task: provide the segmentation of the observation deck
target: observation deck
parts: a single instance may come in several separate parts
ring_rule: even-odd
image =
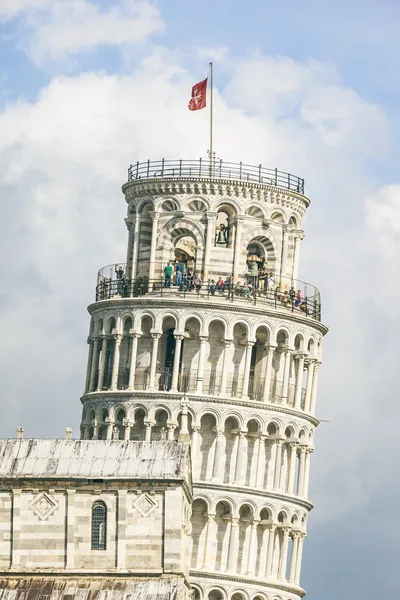
[[[170,178],[174,180],[181,179],[203,179],[232,180],[238,182],[244,182],[267,185],[284,189],[304,195],[304,179],[292,174],[273,168],[266,168],[261,165],[249,165],[241,162],[237,163],[227,162],[220,159],[211,161],[200,158],[196,160],[167,160],[138,162],[130,166],[128,170],[128,181],[124,187],[130,183],[148,179]]]
[[[221,302],[230,303],[246,306],[254,306],[277,309],[281,308],[298,315],[321,321],[321,304],[320,293],[315,286],[302,281],[281,276],[278,285],[271,287],[266,279],[248,276],[240,284],[225,280],[223,286],[217,286],[217,282],[207,281],[197,285],[194,277],[183,277],[181,285],[176,285],[173,280],[168,283],[162,278],[151,280],[144,277],[132,279],[116,275],[120,267],[125,275],[126,266],[123,262],[103,267],[98,271],[95,298],[95,302],[128,298],[175,299],[181,301],[203,300],[212,304]]]

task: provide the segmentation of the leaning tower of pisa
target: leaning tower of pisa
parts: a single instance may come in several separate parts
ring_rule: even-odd
[[[194,493],[190,532],[191,541],[190,578],[196,600],[297,600],[304,595],[300,580],[303,547],[307,532],[307,518],[312,505],[308,497],[311,454],[314,449],[315,411],[322,336],[328,331],[321,321],[321,304],[318,289],[298,279],[299,250],[303,237],[302,222],[309,203],[302,179],[274,169],[222,162],[162,160],[135,164],[128,169],[128,181],[122,188],[127,203],[127,261],[103,267],[98,274],[95,302],[88,307],[91,315],[88,365],[80,436],[85,439],[178,440],[191,444]]]

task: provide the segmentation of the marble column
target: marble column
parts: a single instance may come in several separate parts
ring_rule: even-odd
[[[208,340],[208,336],[200,336],[200,344],[199,359],[197,375],[196,388],[196,393],[202,394],[203,390],[203,383],[205,363],[206,351],[206,345]]]
[[[255,342],[251,341],[247,342],[246,350],[245,363],[243,383],[242,394],[242,399],[248,399],[248,392],[251,366],[252,350]]]
[[[267,578],[271,576],[272,572],[273,564],[273,556],[275,541],[276,529],[276,525],[272,524],[269,527],[268,545],[267,549],[267,553],[266,566],[265,575]]]
[[[317,392],[318,380],[319,369],[320,363],[316,361],[314,368],[312,387],[310,401],[310,411],[313,415],[315,413],[316,401]]]
[[[269,345],[267,352],[267,362],[266,366],[264,386],[263,395],[263,402],[265,403],[269,402],[269,398],[271,385],[272,375],[272,369],[273,357],[276,346]]]
[[[145,440],[146,442],[150,442],[151,440],[151,434],[153,423],[150,421],[146,421],[148,422],[144,422],[145,428]]]
[[[174,431],[176,427],[176,425],[172,423],[168,423],[167,426],[167,440],[169,441],[173,441],[174,439]]]
[[[179,375],[180,361],[181,355],[182,341],[185,337],[182,335],[177,335],[174,335],[175,341],[175,349],[172,378],[171,389],[170,391],[173,393],[178,393],[178,383]]]
[[[124,439],[126,440],[130,440],[130,436],[132,427],[133,427],[133,423],[130,422],[126,419],[123,420],[124,430]]]
[[[300,532],[296,531],[293,531],[292,534],[293,543],[292,548],[292,552],[291,556],[289,573],[288,582],[292,584],[294,583],[295,575],[296,564],[298,551],[299,540]]]
[[[297,361],[297,371],[296,382],[295,393],[294,408],[300,411],[301,407],[302,386],[303,380],[303,375],[305,356],[304,354],[299,354],[295,357]]]
[[[93,341],[93,349],[92,356],[91,371],[89,387],[90,392],[94,391],[95,385],[95,381],[96,373],[98,366],[98,361],[99,355],[98,357],[99,347],[99,338],[95,337]]]
[[[87,368],[85,384],[85,392],[91,391],[90,390],[91,370],[92,370],[93,348],[93,344],[90,338],[88,338],[88,343],[89,347],[88,354]]]
[[[279,562],[278,571],[278,579],[286,579],[286,573],[288,553],[289,535],[290,531],[290,527],[282,527],[281,529],[283,533],[283,539],[282,544],[280,550]]]
[[[215,449],[213,467],[213,472],[212,479],[216,481],[222,481],[222,471],[224,454],[222,451],[222,444],[224,440],[223,431],[219,430],[218,429],[217,434],[215,441]]]
[[[298,547],[296,561],[296,565],[294,583],[299,586],[300,581],[300,577],[302,558],[303,550],[303,546],[305,535],[304,533],[301,533],[299,537]]]
[[[210,539],[211,537],[210,532],[212,524],[215,522],[215,514],[208,514],[207,517],[206,533],[205,538],[204,550],[203,563],[202,568],[206,570],[210,568],[211,557],[210,546]]]
[[[286,405],[288,398],[288,392],[290,372],[291,360],[291,349],[285,349],[284,354],[285,354],[284,363],[283,385],[282,394],[282,405]]]
[[[227,571],[236,575],[237,567],[237,558],[239,538],[239,519],[235,517],[232,517],[231,523],[229,544],[228,551]]]
[[[105,366],[106,362],[107,342],[107,336],[103,335],[101,352],[100,369],[98,380],[97,389],[97,391],[101,391],[103,389],[104,377]]]
[[[207,225],[204,256],[203,281],[206,283],[209,277],[210,263],[210,251],[212,246],[215,239],[215,222],[218,214],[211,212],[206,212]]]
[[[134,390],[135,376],[137,356],[138,341],[141,335],[137,333],[133,333],[131,337],[132,337],[132,342],[131,353],[129,373],[128,390]]]
[[[111,381],[111,390],[115,390],[118,389],[118,375],[119,371],[120,353],[120,347],[122,339],[121,335],[118,334],[114,336],[115,340],[114,352],[113,359],[112,376]]]
[[[229,349],[233,340],[224,339],[224,346],[223,360],[221,380],[221,385],[219,395],[224,396],[226,395],[227,381],[228,373]]]
[[[297,496],[304,496],[305,471],[305,457],[307,448],[305,445],[301,445],[299,449],[299,470],[297,486]]]
[[[139,233],[140,223],[139,216],[140,215],[136,214],[134,222],[134,231],[132,255],[132,272],[131,276],[132,280],[135,280],[137,276],[137,266],[139,246]]]
[[[286,492],[290,494],[294,494],[294,486],[296,469],[297,453],[297,443],[291,442],[289,445],[290,449],[289,458],[287,487]]]
[[[280,486],[281,477],[282,463],[282,451],[283,441],[282,439],[278,439],[275,444],[276,448],[275,460],[274,477],[274,481],[273,486],[274,490],[279,490]]]
[[[307,362],[307,380],[306,385],[305,402],[304,411],[306,412],[310,412],[311,395],[313,379],[314,369],[314,360],[310,359]]]
[[[197,457],[199,438],[199,432],[200,428],[201,427],[192,425],[191,451],[192,461],[192,474],[193,478],[197,478]]]
[[[307,448],[305,458],[304,474],[304,478],[303,497],[308,498],[309,487],[310,471],[311,455],[313,452],[313,448]]]
[[[258,452],[257,462],[256,477],[255,487],[258,488],[263,487],[264,476],[265,466],[265,444],[266,436],[261,434],[259,439]]]
[[[250,538],[249,549],[247,560],[247,565],[246,576],[254,576],[255,572],[256,561],[257,553],[257,527],[259,523],[259,520],[253,519],[251,526]]]
[[[239,275],[239,267],[241,251],[242,224],[244,220],[244,216],[237,216],[236,220],[235,235],[234,255],[233,276],[233,286],[237,282]]]
[[[149,213],[152,220],[152,229],[151,242],[150,253],[149,276],[149,280],[150,286],[154,282],[155,276],[155,267],[157,242],[158,224],[160,213],[153,211]]]
[[[158,348],[159,342],[161,335],[160,333],[150,333],[153,340],[152,348],[151,363],[150,367],[149,390],[154,392],[155,386],[155,382],[157,362]]]
[[[246,442],[246,431],[240,431],[239,434],[238,448],[236,460],[235,479],[235,483],[239,485],[244,484],[244,475],[243,471],[247,461]]]

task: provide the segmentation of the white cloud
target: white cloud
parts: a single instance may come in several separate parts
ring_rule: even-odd
[[[89,321],[83,306],[92,300],[97,268],[124,258],[126,237],[124,200],[119,190],[129,164],[139,159],[196,158],[206,153],[208,112],[190,113],[187,109],[188,95],[197,75],[185,73],[170,54],[159,49],[130,75],[112,76],[94,73],[54,79],[34,103],[15,103],[0,113],[0,163],[3,175],[0,190],[8,226],[0,241],[0,254],[3,262],[0,325],[4,339],[11,340],[0,347],[3,412],[0,433],[9,435],[21,419],[29,435],[58,435],[73,417],[75,428],[79,420],[80,407],[78,398],[83,386],[86,358],[85,340]],[[337,74],[330,65],[257,57],[234,65],[229,85],[215,97],[215,144],[218,155],[227,160],[239,160],[273,167],[277,165],[306,177],[312,201],[307,225],[300,276],[321,287],[325,315],[333,329],[326,339],[325,360],[321,374],[320,416],[332,421],[318,430],[317,451],[313,460],[312,490],[321,518],[333,517],[365,502],[388,473],[378,466],[383,453],[397,453],[396,441],[389,440],[371,456],[371,441],[376,434],[374,401],[389,392],[394,377],[379,378],[371,364],[371,348],[379,333],[373,299],[376,293],[370,274],[377,267],[380,257],[370,257],[367,265],[364,247],[371,233],[363,224],[363,199],[376,193],[362,162],[378,155],[389,141],[384,113],[341,85]],[[378,361],[380,365],[394,357],[395,342],[384,341]],[[392,417],[397,411],[381,414],[380,428],[392,432]],[[389,201],[393,213],[398,201]]]
[[[0,23],[8,20],[16,16],[23,11],[29,9],[34,9],[41,8],[45,6],[50,4],[51,0],[0,0]]]
[[[51,0],[19,0],[21,4],[12,10],[11,3],[8,10],[4,9],[4,17],[11,16],[25,9],[24,18],[19,33],[19,45],[36,65],[42,65],[49,62],[59,61],[100,46],[110,45],[121,47],[142,42],[150,35],[163,29],[163,21],[157,8],[148,0],[122,0],[106,9],[100,8],[94,1],[88,0]]]

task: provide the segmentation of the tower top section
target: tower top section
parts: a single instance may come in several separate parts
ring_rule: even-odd
[[[304,194],[304,179],[276,168],[266,168],[261,165],[250,165],[240,162],[236,163],[226,162],[221,159],[209,161],[201,158],[197,160],[166,160],[138,162],[130,166],[128,170],[128,180],[122,188],[128,203],[135,198],[144,194],[187,193],[225,194],[235,196],[242,196],[262,200],[268,197],[270,201],[279,200],[287,201],[291,204],[296,205],[297,209],[304,214],[310,203],[309,199]]]

